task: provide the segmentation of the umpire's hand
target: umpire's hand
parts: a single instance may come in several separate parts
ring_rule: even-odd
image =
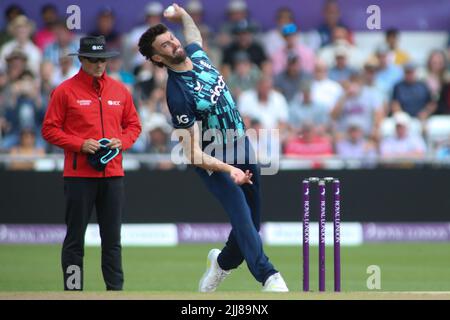
[[[120,151],[122,148],[122,143],[120,139],[115,138],[111,138],[110,140],[111,142],[106,145],[108,147],[112,149],[118,148]]]
[[[81,148],[81,152],[85,153],[94,154],[100,147],[100,143],[96,140],[92,139],[88,139],[84,141]]]

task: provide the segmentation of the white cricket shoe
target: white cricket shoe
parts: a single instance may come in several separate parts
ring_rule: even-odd
[[[231,273],[231,270],[229,271],[222,270],[218,264],[217,259],[218,255],[220,254],[221,250],[217,249],[213,249],[208,253],[207,260],[207,268],[205,272],[200,280],[199,285],[199,292],[214,292],[222,281]]]
[[[265,283],[262,290],[264,292],[289,292],[289,290],[285,282],[280,273],[275,273],[268,278]]]

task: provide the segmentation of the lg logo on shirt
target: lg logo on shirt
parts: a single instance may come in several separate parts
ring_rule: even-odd
[[[177,115],[176,117],[179,124],[187,124],[189,121],[188,116],[186,115]]]

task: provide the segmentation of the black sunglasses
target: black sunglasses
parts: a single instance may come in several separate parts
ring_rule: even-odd
[[[91,63],[106,62],[106,58],[98,58],[88,57],[84,57]]]

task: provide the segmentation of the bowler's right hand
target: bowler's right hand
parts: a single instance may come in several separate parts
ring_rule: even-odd
[[[81,152],[85,153],[94,154],[100,148],[100,144],[97,140],[93,139],[88,139],[84,141],[81,148]]]
[[[186,10],[178,5],[179,4],[174,3],[172,4],[175,10],[175,12],[171,15],[167,14],[166,10],[165,12],[164,10],[163,15],[168,21],[173,22],[177,23],[181,22],[182,16],[185,14],[189,14],[185,11]]]

